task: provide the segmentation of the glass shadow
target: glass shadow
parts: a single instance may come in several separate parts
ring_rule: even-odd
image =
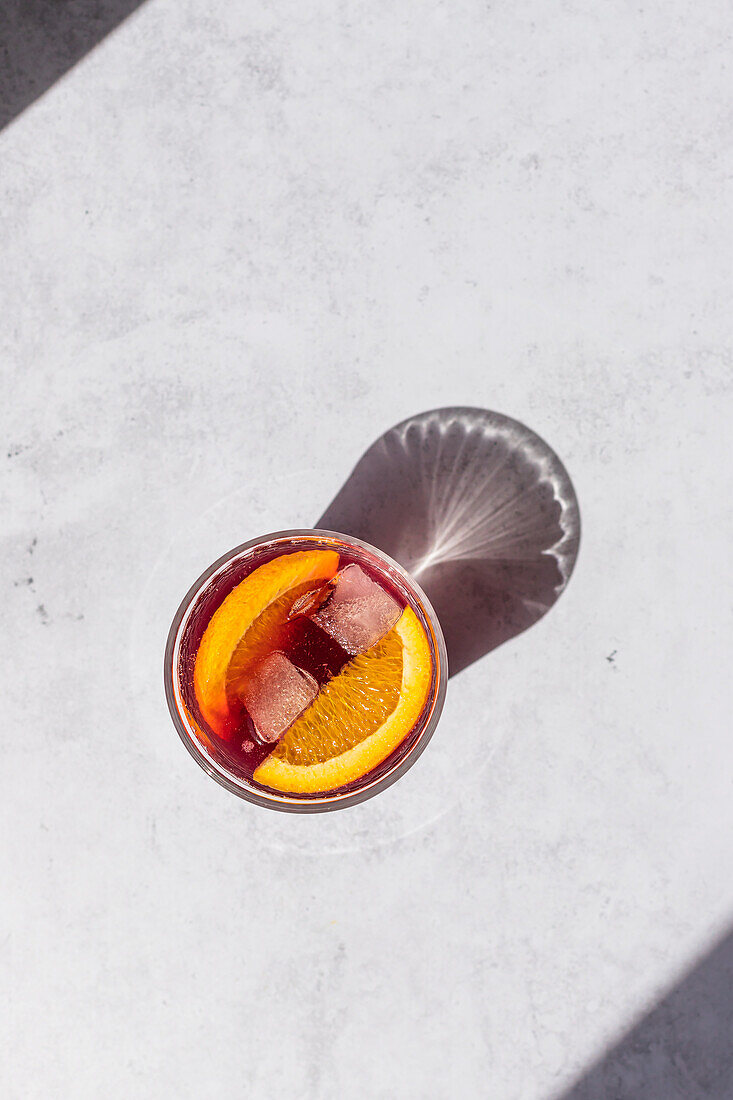
[[[417,580],[434,606],[444,632],[451,676],[538,621],[564,591],[576,560],[580,534],[579,508],[572,483],[560,460],[541,438],[519,422],[486,409],[457,407],[437,409],[411,417],[387,431],[364,454],[341,489],[315,526],[353,535],[377,546],[401,563]]]
[[[3,0],[0,11],[0,130],[41,95],[141,4],[144,0]]]

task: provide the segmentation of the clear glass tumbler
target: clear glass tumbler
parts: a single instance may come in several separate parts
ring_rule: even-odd
[[[275,532],[242,544],[220,558],[201,575],[183,599],[170,628],[165,653],[164,675],[166,696],[171,716],[183,743],[200,766],[226,789],[253,803],[288,812],[321,812],[357,804],[382,790],[403,775],[423,751],[434,732],[443,707],[448,674],[446,648],[441,628],[431,604],[415,580],[395,561],[376,548],[350,536],[324,530],[306,529]],[[193,685],[193,671],[198,645],[212,615],[235,586],[259,564],[290,550],[334,549],[383,576],[387,582],[415,612],[426,631],[432,660],[432,681],[425,706],[415,726],[382,764],[344,788],[316,795],[288,794],[263,787],[238,769],[217,746],[198,711]]]

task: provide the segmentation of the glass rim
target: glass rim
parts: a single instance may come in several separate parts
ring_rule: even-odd
[[[167,705],[176,730],[189,753],[204,771],[224,788],[250,803],[285,812],[300,813],[324,812],[356,805],[384,790],[402,776],[417,760],[432,737],[443,709],[448,677],[447,651],[441,627],[434,609],[419,584],[403,566],[377,547],[351,535],[317,528],[270,532],[240,544],[221,556],[200,575],[187,592],[175,613],[166,642],[164,664],[164,682]],[[425,625],[434,665],[434,685],[427,711],[421,718],[422,725],[412,745],[383,773],[352,790],[329,793],[307,799],[283,792],[272,792],[248,784],[246,780],[239,779],[207,754],[194,730],[181,694],[178,676],[180,644],[191,613],[216,574],[249,551],[277,543],[310,538],[315,541],[332,542],[360,549],[372,555],[397,574],[413,597]]]

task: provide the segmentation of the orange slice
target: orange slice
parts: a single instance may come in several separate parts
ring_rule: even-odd
[[[254,779],[265,786],[289,793],[321,793],[341,787],[364,775],[386,759],[412,729],[426,702],[432,679],[432,663],[429,645],[424,629],[411,608],[406,608],[394,628],[379,642],[365,653],[356,657],[326,686],[304,714],[296,721],[274,750],[254,772]]]
[[[254,570],[228,595],[214,614],[206,628],[197,652],[194,670],[194,690],[202,715],[215,731],[219,731],[225,723],[229,710],[227,702],[227,671],[240,642],[260,617],[287,593],[297,590],[292,599],[303,593],[304,586],[329,579],[338,569],[339,557],[336,551],[314,550],[281,555]],[[275,622],[263,624],[263,629],[252,638],[253,645],[264,640],[267,631],[275,627]],[[284,611],[281,604],[275,619]]]
[[[247,679],[249,673],[256,664],[274,650],[279,648],[283,628],[287,623],[294,605],[299,599],[309,593],[320,591],[320,583],[310,580],[294,586],[264,609],[249,627],[237,644],[226,671],[226,691],[228,699],[236,698]]]

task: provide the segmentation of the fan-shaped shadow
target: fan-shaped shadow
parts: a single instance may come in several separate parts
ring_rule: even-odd
[[[444,631],[452,675],[539,620],[558,598],[568,581],[577,555],[580,527],[578,503],[566,470],[544,441],[519,422],[485,409],[446,408],[419,414],[390,429],[367,450],[315,526],[357,536],[387,552],[413,574],[433,604]]]

